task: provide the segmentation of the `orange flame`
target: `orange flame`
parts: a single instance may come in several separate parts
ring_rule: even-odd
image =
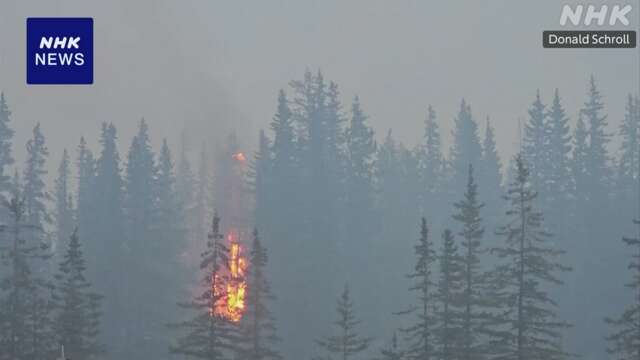
[[[247,261],[242,255],[242,247],[237,240],[237,233],[234,231],[229,231],[227,238],[230,244],[229,251],[228,276],[224,277],[225,284],[220,287],[216,286],[213,290],[216,295],[221,295],[219,302],[216,306],[214,313],[233,322],[237,322],[241,320],[245,310],[245,297],[247,289],[247,285],[245,279],[245,274],[247,267]],[[216,276],[215,283],[220,284],[222,277]]]
[[[244,154],[245,153],[239,152],[234,154],[233,153],[232,157],[234,160],[242,162],[246,161],[246,158]]]

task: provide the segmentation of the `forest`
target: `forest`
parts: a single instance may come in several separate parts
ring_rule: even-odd
[[[507,160],[499,157],[492,120],[474,115],[470,102],[462,99],[455,119],[439,119],[436,107],[425,103],[425,118],[415,120],[423,133],[421,142],[412,146],[396,140],[391,129],[373,129],[358,95],[346,101],[336,82],[326,79],[321,71],[308,71],[279,92],[255,144],[242,144],[230,133],[225,142],[189,149],[184,135],[176,149],[166,139],[154,150],[149,128],[154,121],[142,119],[128,149],[118,149],[119,133],[112,123],[102,123],[98,144],[72,138],[60,159],[50,159],[45,132],[36,124],[26,145],[26,159],[15,159],[14,133],[10,90],[0,98],[0,360],[70,359],[347,360],[481,360],[640,359],[640,99],[631,93],[627,99],[606,99],[594,76],[585,79],[581,109],[565,109],[561,89],[530,89],[533,95],[520,129],[517,154]],[[618,130],[608,126],[607,106],[627,106]],[[439,125],[454,120],[451,142],[446,150]],[[49,169],[57,169],[54,183],[48,183]]]

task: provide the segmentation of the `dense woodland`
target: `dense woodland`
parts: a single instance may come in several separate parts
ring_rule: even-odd
[[[41,125],[34,126],[24,160],[15,160],[10,95],[0,97],[0,360],[50,360],[59,357],[62,344],[69,359],[148,359],[271,360],[288,359],[460,360],[607,359],[640,359],[640,99],[609,99],[607,106],[627,105],[619,130],[608,125],[604,96],[593,77],[586,84],[582,108],[565,110],[560,90],[534,93],[518,141],[521,150],[511,159],[499,159],[492,122],[476,117],[467,101],[461,100],[448,150],[442,143],[438,117],[435,108],[426,103],[422,142],[412,147],[395,140],[391,129],[376,136],[358,96],[345,105],[337,84],[316,73],[309,72],[280,92],[268,130],[260,131],[255,155],[239,158],[241,147],[232,135],[225,144],[209,144],[196,154],[184,145],[172,150],[165,139],[160,149],[152,148],[147,121],[141,120],[128,149],[119,150],[115,125],[103,123],[98,144],[89,144],[81,137],[76,148],[65,150],[61,159],[50,159]],[[246,258],[246,305],[241,318],[230,320],[214,311],[224,291],[223,276],[235,254],[225,239],[230,228],[238,229]],[[58,165],[55,183],[46,183],[52,160]],[[246,171],[238,171],[238,162],[247,161]],[[204,149],[217,148],[215,156]]]

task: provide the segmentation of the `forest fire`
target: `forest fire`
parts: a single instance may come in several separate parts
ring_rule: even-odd
[[[245,311],[245,296],[247,289],[247,285],[245,279],[245,274],[247,267],[247,261],[242,253],[243,249],[238,240],[238,232],[232,229],[227,235],[227,239],[229,251],[228,263],[223,276],[216,275],[215,283],[221,283],[221,285],[216,287],[214,291],[221,296],[218,304],[215,310],[215,314],[234,322],[240,321]]]

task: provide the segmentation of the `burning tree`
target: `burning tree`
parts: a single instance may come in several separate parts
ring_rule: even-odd
[[[208,235],[206,250],[201,255],[202,259],[200,268],[203,273],[202,284],[203,291],[190,302],[179,304],[179,306],[196,314],[189,320],[170,325],[173,328],[184,331],[183,336],[179,337],[175,343],[170,346],[170,352],[174,354],[180,354],[201,359],[216,360],[227,359],[228,351],[233,349],[234,341],[237,330],[233,321],[225,316],[219,309],[226,308],[227,294],[225,287],[227,277],[223,272],[229,269],[229,260],[233,258],[233,252],[223,243],[224,237],[220,230],[220,218],[216,214],[213,218],[211,231]]]

